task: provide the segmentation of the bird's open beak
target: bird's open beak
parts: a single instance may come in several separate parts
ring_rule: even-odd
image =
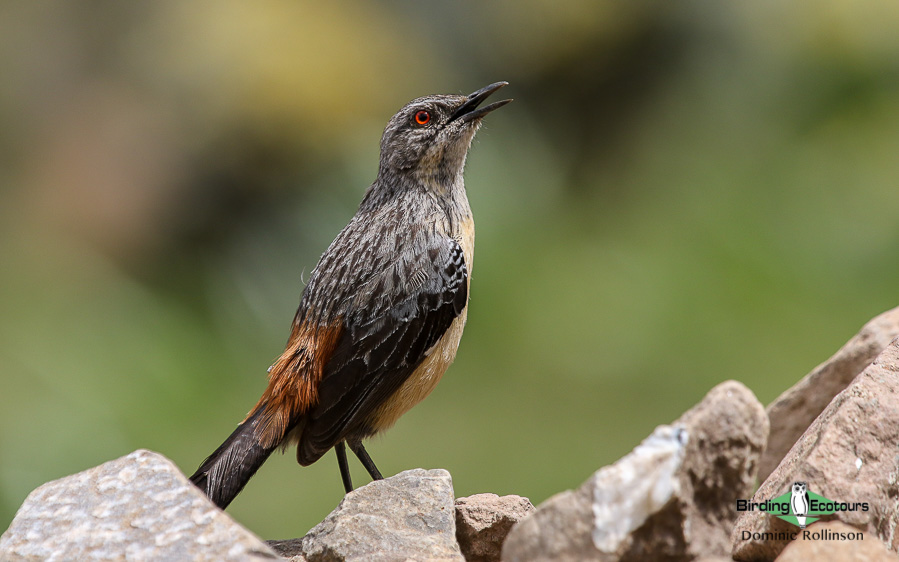
[[[459,119],[464,122],[468,122],[482,117],[496,109],[512,101],[512,99],[498,101],[478,109],[479,105],[494,92],[507,85],[508,82],[503,81],[491,84],[474,92],[468,96],[466,101],[454,112],[450,119],[452,121]]]

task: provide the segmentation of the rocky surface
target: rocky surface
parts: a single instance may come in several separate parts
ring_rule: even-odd
[[[813,524],[807,528],[808,534],[800,533],[796,540],[790,543],[777,558],[777,562],[835,561],[860,562],[899,562],[899,556],[889,551],[883,543],[869,537],[861,539],[847,537],[856,537],[861,531],[837,520]]]
[[[448,471],[415,469],[403,472],[390,478],[373,482],[346,495],[335,510],[321,523],[312,529],[305,537],[291,541],[277,541],[270,544],[283,555],[301,554],[310,562],[354,560],[366,561],[421,560],[464,561],[455,537],[456,531],[452,481]]]
[[[689,525],[685,532],[689,552],[698,555],[730,554],[730,533],[737,516],[734,507],[737,499],[748,497],[755,488],[760,456],[765,448],[769,432],[769,424],[763,408],[752,392],[740,382],[727,381],[713,388],[702,401],[676,421],[675,425],[686,428],[690,436],[684,466],[688,487],[684,499],[687,504],[682,510]]]
[[[520,496],[510,495],[501,497],[495,494],[487,493],[457,499],[455,504],[456,536],[463,554],[467,562],[499,562],[503,543],[513,525],[535,510],[529,499]]]
[[[778,467],[761,486],[752,501],[772,499],[788,491],[792,482],[807,481],[809,490],[837,502],[867,502],[870,509],[840,512],[831,516],[865,532],[866,537],[878,538],[895,551],[899,542],[896,529],[899,518],[899,410],[899,339],[892,343],[843,391],[833,400],[796,443]],[[756,533],[782,533],[796,530],[795,526],[759,511],[742,513],[733,532],[734,558],[738,560],[774,559],[784,548],[789,539],[762,540],[766,537]],[[763,538],[743,540],[746,536]]]
[[[9,529],[0,538],[0,560],[290,560],[294,562],[361,560],[525,561],[530,560],[723,562],[730,559],[791,561],[899,560],[899,442],[899,338],[899,308],[873,319],[838,352],[771,404],[766,413],[747,387],[734,381],[722,383],[670,426],[660,426],[625,458],[594,473],[579,489],[559,493],[535,509],[525,497],[482,494],[454,500],[450,475],[444,470],[413,470],[367,485],[347,495],[334,512],[302,538],[264,543],[208,501],[165,457],[145,450],[37,488],[25,501]],[[796,526],[761,511],[737,513],[736,500],[750,499],[760,465],[767,475],[752,500],[758,502],[785,494],[796,481],[807,482],[809,491],[839,502],[866,502],[868,509],[825,515],[808,527],[809,538]],[[865,538],[843,539],[840,534],[861,533]]]
[[[599,470],[577,490],[564,492],[549,499],[512,529],[503,548],[503,560],[514,561],[539,560],[688,560],[700,556],[724,556],[730,551],[729,536],[735,516],[734,503],[751,492],[760,455],[767,437],[768,423],[762,406],[744,385],[731,381],[718,385],[696,406],[670,426],[661,426],[632,452],[614,464]]]
[[[30,494],[16,515],[10,527],[0,538],[0,561],[82,560],[187,561],[270,560],[278,557],[267,545],[216,507],[166,458],[150,451],[138,450],[126,456],[80,473],[45,484]]]
[[[515,562],[537,560],[571,561],[616,560],[635,543],[632,536],[651,517],[662,511],[666,519],[676,518],[677,514],[661,508],[677,506],[673,495],[680,492],[678,474],[681,468],[687,439],[686,431],[668,426],[661,426],[632,452],[614,464],[597,472],[578,489],[557,494],[539,506],[536,511],[516,525],[509,534],[503,547],[502,560]],[[669,543],[670,532],[653,540],[652,548],[664,548],[672,546],[659,544],[659,538]]]
[[[864,325],[861,330],[830,358],[812,371],[768,406],[767,411],[771,426],[771,433],[766,450],[762,457],[759,473],[760,480],[764,481],[774,470],[801,435],[835,397],[885,349],[899,334],[899,306],[881,314]]]

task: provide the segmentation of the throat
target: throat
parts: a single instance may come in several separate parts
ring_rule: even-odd
[[[425,178],[421,182],[424,191],[435,200],[438,205],[444,212],[452,225],[451,230],[455,232],[458,228],[459,222],[471,216],[471,211],[464,184],[464,180],[461,173],[452,178],[437,178],[433,177]]]

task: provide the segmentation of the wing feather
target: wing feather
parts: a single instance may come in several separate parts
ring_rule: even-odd
[[[310,464],[349,435],[366,435],[372,432],[367,423],[373,412],[405,382],[464,309],[468,298],[468,273],[462,249],[457,241],[446,237],[438,237],[412,259],[398,260],[369,278],[352,298],[353,306],[343,318],[343,330],[330,359],[325,365],[319,389],[319,402],[307,413],[296,457],[302,465]]]

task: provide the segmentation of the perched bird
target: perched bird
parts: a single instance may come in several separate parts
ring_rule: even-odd
[[[381,138],[378,177],[366,192],[356,214],[325,251],[305,287],[284,352],[270,368],[268,387],[246,418],[190,479],[219,507],[226,507],[276,448],[296,444],[299,465],[309,466],[334,447],[346,492],[353,490],[344,445],[353,451],[374,480],[383,478],[365,449],[362,440],[391,427],[401,416],[431,392],[455,357],[466,320],[474,240],[474,224],[463,181],[463,170],[470,144],[484,116],[512,100],[504,100],[480,107],[485,98],[508,83],[499,81],[468,95],[433,95],[412,100],[390,119]]]

